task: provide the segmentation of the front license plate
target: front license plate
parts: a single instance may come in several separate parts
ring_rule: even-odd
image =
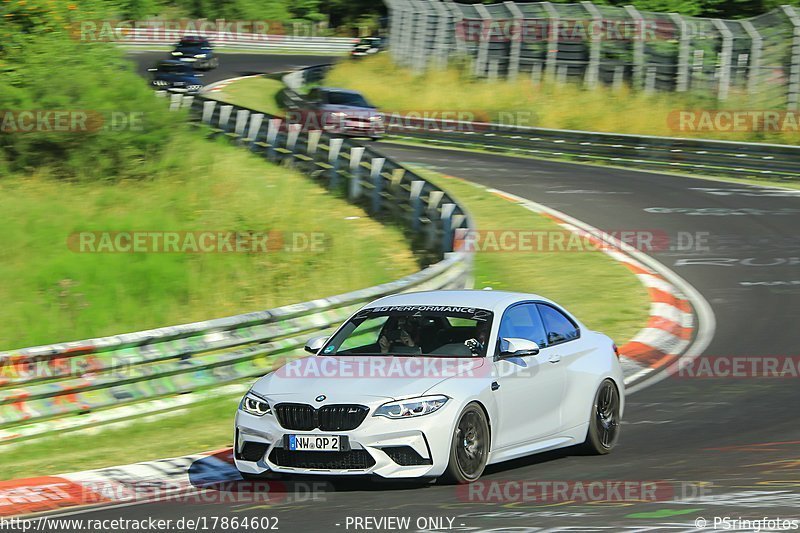
[[[289,435],[288,444],[289,450],[296,451],[340,451],[342,437],[337,435],[327,435],[299,434],[297,435]]]

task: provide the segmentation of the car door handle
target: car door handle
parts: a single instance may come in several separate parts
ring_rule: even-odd
[[[550,356],[549,361],[551,363],[556,363],[560,362],[561,358],[561,356],[557,354],[555,354]]]

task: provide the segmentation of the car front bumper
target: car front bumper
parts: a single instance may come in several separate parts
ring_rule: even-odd
[[[455,407],[446,405],[436,412],[429,415],[401,420],[375,417],[370,413],[358,428],[348,431],[308,431],[290,430],[282,427],[271,413],[260,418],[238,410],[236,418],[235,427],[234,462],[239,471],[250,474],[261,474],[269,471],[281,473],[336,475],[376,475],[386,478],[403,478],[436,477],[443,473],[449,460],[451,437],[455,422],[449,412]],[[350,451],[336,452],[293,452],[284,447],[285,436],[290,434],[317,435],[325,436],[336,435],[346,436]],[[327,454],[325,458],[332,458],[330,466],[299,467],[290,460],[295,457],[289,454],[302,454],[315,460],[317,456],[308,454]],[[415,452],[413,464],[399,464],[390,454],[398,448]],[[247,445],[251,449],[257,449],[258,459],[250,455],[247,460],[241,456],[247,442],[260,446]],[[368,458],[364,465],[346,464],[355,457]]]

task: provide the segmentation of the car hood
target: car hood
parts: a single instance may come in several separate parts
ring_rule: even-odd
[[[438,384],[449,379],[473,379],[483,377],[489,367],[482,357],[468,358],[416,357],[312,356],[293,361],[257,381],[251,390],[265,397],[285,401],[312,402],[318,395],[325,395],[328,402],[339,403],[365,402],[379,398],[387,400],[404,399],[422,395]]]
[[[339,112],[345,113],[349,116],[354,117],[360,117],[367,118],[375,116],[380,116],[380,114],[376,109],[372,108],[359,107],[343,105],[326,104],[322,107],[322,111],[330,113]]]

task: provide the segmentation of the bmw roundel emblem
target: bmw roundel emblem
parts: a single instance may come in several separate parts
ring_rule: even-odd
[[[320,395],[315,398],[315,399],[317,402],[321,402],[325,400],[327,397],[324,395]]]

